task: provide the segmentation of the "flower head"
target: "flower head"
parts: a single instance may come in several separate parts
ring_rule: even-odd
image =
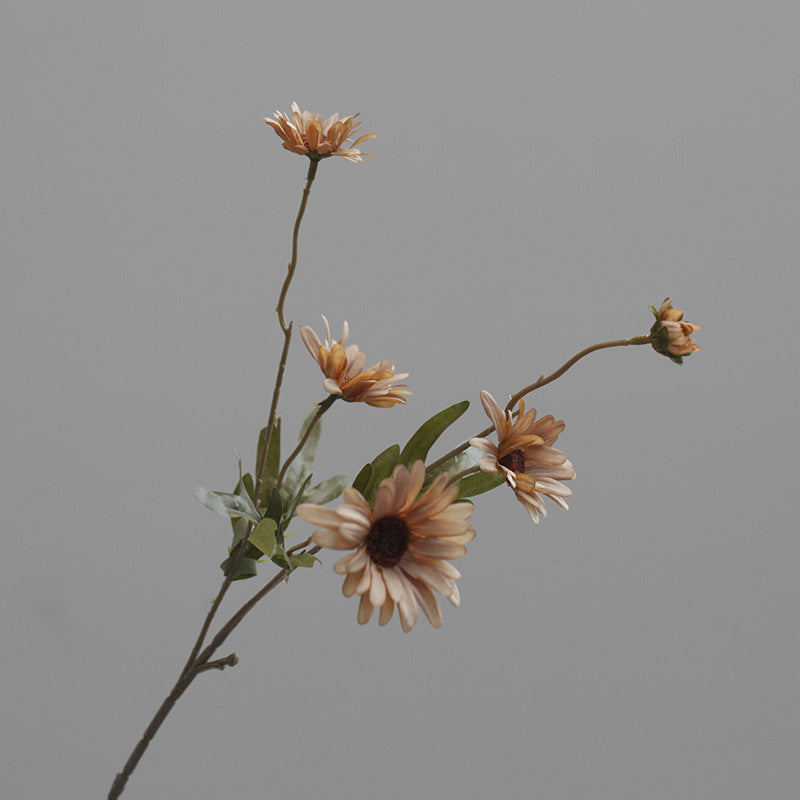
[[[306,111],[301,111],[297,103],[293,101],[291,118],[284,116],[279,110],[274,113],[275,119],[265,118],[265,122],[272,127],[283,141],[283,147],[290,151],[316,160],[334,155],[343,157],[352,162],[360,163],[363,156],[374,157],[360,151],[356,146],[362,142],[376,138],[378,134],[364,134],[350,144],[350,138],[361,127],[361,122],[356,122],[358,114],[340,119],[338,113],[324,120],[322,115]]]
[[[396,383],[407,377],[409,373],[394,374],[394,361],[386,359],[365,369],[366,357],[356,344],[346,346],[349,328],[346,320],[343,325],[341,338],[338,342],[331,339],[330,328],[327,319],[323,316],[326,333],[324,345],[310,326],[300,326],[300,335],[311,355],[316,360],[325,376],[324,387],[331,394],[338,395],[347,401],[363,402],[375,407],[390,407],[398,403],[406,404],[405,395],[411,395],[409,391],[398,387],[406,385]]]
[[[543,495],[549,497],[564,509],[569,508],[563,498],[571,495],[572,491],[559,481],[574,479],[575,473],[572,464],[562,452],[552,447],[565,427],[565,423],[549,415],[536,420],[536,409],[525,411],[524,400],[520,400],[518,417],[515,422],[510,411],[503,413],[492,395],[486,391],[481,391],[480,398],[484,409],[496,430],[498,438],[497,445],[485,438],[473,438],[469,443],[490,455],[479,460],[478,465],[484,472],[496,472],[502,470],[508,484],[514,491],[517,498],[525,507],[534,523],[538,524],[539,515],[547,516]]]
[[[672,306],[672,298],[667,298],[657,311],[652,305],[650,307],[657,320],[651,328],[651,342],[654,349],[661,354],[666,356],[676,363],[681,364],[684,357],[702,349],[690,338],[693,332],[700,329],[700,326],[683,321],[683,311]]]
[[[457,607],[461,599],[455,581],[461,574],[446,560],[460,558],[476,534],[468,522],[473,510],[472,503],[454,502],[458,494],[458,486],[448,486],[448,477],[440,474],[427,490],[422,492],[425,474],[423,461],[415,461],[410,470],[401,464],[395,467],[392,476],[381,481],[372,507],[353,487],[344,490],[344,502],[334,509],[303,503],[297,509],[297,516],[320,528],[311,537],[318,546],[338,550],[355,550],[334,563],[334,571],[345,576],[343,590],[344,596],[361,595],[357,619],[363,625],[371,618],[374,608],[380,608],[379,623],[384,626],[391,618],[396,604],[403,631],[409,632],[416,623],[419,605],[434,628],[442,625],[442,615],[434,589]]]

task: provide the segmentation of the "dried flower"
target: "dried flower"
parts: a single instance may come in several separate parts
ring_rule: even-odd
[[[432,625],[437,628],[442,625],[442,614],[434,589],[457,607],[461,599],[455,581],[461,574],[445,559],[458,559],[466,553],[466,545],[476,536],[468,521],[473,509],[471,502],[454,502],[458,494],[457,485],[448,486],[448,477],[440,474],[425,492],[421,493],[425,477],[423,461],[416,461],[409,471],[403,464],[395,467],[392,476],[381,481],[372,508],[357,489],[344,489],[344,502],[334,509],[303,503],[297,509],[297,516],[318,527],[312,538],[318,546],[338,550],[355,550],[334,563],[334,571],[345,576],[343,590],[344,596],[361,595],[357,619],[363,625],[371,618],[374,608],[380,608],[379,624],[384,625],[391,619],[396,603],[403,631],[409,632],[416,623],[419,605]]]
[[[292,152],[318,160],[334,155],[343,157],[350,161],[357,163],[362,162],[362,155],[374,158],[370,154],[362,153],[356,146],[362,142],[376,138],[378,134],[366,134],[361,136],[349,146],[350,138],[361,127],[361,122],[356,122],[358,114],[340,119],[336,113],[324,121],[322,115],[306,111],[301,112],[297,103],[293,102],[291,120],[276,110],[274,119],[265,118],[265,122],[272,127],[283,141],[283,147]]]
[[[406,404],[405,395],[411,395],[410,391],[396,387],[405,386],[396,382],[408,377],[408,373],[394,374],[394,361],[386,359],[365,369],[366,357],[356,344],[346,346],[348,334],[348,323],[344,322],[340,342],[331,340],[330,328],[327,319],[323,316],[326,333],[324,345],[310,326],[300,326],[300,335],[311,355],[316,360],[325,376],[324,387],[330,394],[338,395],[347,401],[362,402],[375,407],[390,407],[398,403]]]
[[[503,413],[492,395],[486,391],[481,391],[480,398],[484,409],[496,430],[498,438],[497,445],[485,438],[472,438],[469,444],[491,454],[480,459],[477,465],[485,472],[504,471],[507,484],[514,490],[517,498],[525,507],[534,523],[538,524],[539,515],[547,516],[543,495],[547,496],[565,509],[569,509],[563,498],[571,495],[572,491],[559,481],[574,479],[575,473],[572,464],[562,452],[552,447],[565,428],[565,423],[549,415],[536,420],[536,409],[531,409],[526,414],[524,400],[520,400],[518,417],[515,422],[510,411]]]
[[[651,328],[651,342],[654,349],[661,354],[666,356],[676,363],[681,364],[684,357],[702,349],[690,337],[694,331],[699,330],[701,326],[682,321],[684,311],[672,307],[672,298],[667,298],[657,311],[652,305],[650,307],[657,320]]]

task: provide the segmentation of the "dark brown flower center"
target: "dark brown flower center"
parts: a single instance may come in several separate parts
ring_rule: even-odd
[[[408,548],[409,538],[409,530],[403,519],[396,517],[384,517],[374,522],[366,540],[366,547],[368,555],[375,564],[382,567],[391,567],[397,565]]]
[[[499,464],[516,473],[523,473],[525,468],[525,460],[523,451],[519,449],[515,449],[498,460]]]

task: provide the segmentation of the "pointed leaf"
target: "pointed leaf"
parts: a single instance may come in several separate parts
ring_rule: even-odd
[[[254,496],[254,483],[251,473],[247,473],[242,476],[233,493],[239,495],[246,494],[251,500]]]
[[[263,519],[254,529],[250,536],[248,541],[266,556],[271,557],[277,543],[276,535],[277,523],[272,519]]]
[[[305,480],[295,496],[289,502],[283,514],[283,522],[281,526],[281,531],[285,530],[291,520],[294,516],[297,506],[301,501],[310,481],[312,476],[310,474]]]
[[[279,417],[275,422],[269,445],[258,501],[259,506],[265,505],[276,482],[280,467],[280,445],[281,421]],[[256,464],[260,463],[261,452],[263,451],[266,435],[266,428],[263,428],[259,437],[258,458]]]
[[[340,496],[345,488],[349,485],[349,481],[346,475],[342,474],[338,474],[330,477],[305,492],[302,502],[323,505],[332,501]]]
[[[271,561],[281,568],[286,568],[290,566],[283,546],[281,543],[276,545]]]
[[[291,563],[293,567],[313,567],[315,563],[321,563],[320,559],[310,553],[300,553],[295,555],[290,556]]]
[[[359,472],[352,484],[352,488],[358,490],[363,496],[372,474],[372,463],[367,463]]]
[[[247,518],[238,517],[231,520],[233,531],[233,538],[231,546],[231,550],[233,550],[239,542],[243,541],[246,537],[248,532],[252,526],[252,524]]]
[[[400,448],[398,444],[394,444],[386,449],[381,453],[371,462],[372,472],[367,486],[364,495],[368,502],[372,503],[380,483],[385,478],[389,477],[399,461],[400,452]]]
[[[410,467],[417,459],[424,461],[431,447],[445,430],[463,414],[469,406],[469,401],[465,400],[455,404],[439,412],[422,424],[404,447],[398,462]]]
[[[247,495],[239,495],[222,492],[214,492],[201,487],[196,487],[193,492],[194,496],[208,508],[221,516],[228,517],[243,517],[257,523],[260,519],[254,505]]]
[[[321,419],[316,422],[303,447],[290,466],[284,479],[283,483],[292,497],[296,493],[298,488],[312,472],[314,462],[321,433]],[[298,437],[298,442],[302,439],[319,410],[319,403],[315,403],[300,426]]]
[[[482,472],[465,477],[459,483],[459,491],[458,500],[478,495],[486,492],[499,486],[505,482],[505,475],[501,470],[496,473],[486,473]]]
[[[466,452],[463,452],[453,457],[444,463],[435,468],[427,471],[423,486],[423,490],[430,486],[438,475],[445,474],[452,477],[470,468],[475,466],[477,462],[472,453],[473,447]]]

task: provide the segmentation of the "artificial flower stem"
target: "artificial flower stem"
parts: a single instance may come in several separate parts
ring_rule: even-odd
[[[297,263],[299,230],[305,211],[312,184],[316,175],[318,160],[311,158],[299,210],[294,224],[292,242],[292,255],[276,309],[280,326],[284,334],[284,341],[271,403],[265,439],[256,468],[254,494],[255,502],[259,496],[268,453],[277,413],[277,407],[291,339],[292,322],[286,323],[283,311],[283,306]],[[217,595],[212,603],[193,648],[184,668],[184,672],[192,666],[199,653],[214,617],[232,582],[245,551],[246,536],[240,547],[233,554],[233,560]]]
[[[575,355],[549,376],[542,375],[537,381],[524,388],[512,396],[505,410],[510,411],[524,396],[537,389],[552,382],[562,375],[578,361],[587,355],[598,350],[614,347],[650,344],[651,340],[650,334],[624,339],[615,340],[596,344],[586,348]],[[428,472],[438,467],[466,450],[469,446],[468,440],[425,467]],[[494,426],[489,426],[472,438],[484,438],[488,436],[495,430]],[[518,412],[514,412],[515,417]]]
[[[116,800],[122,793],[128,780],[155,734],[177,701],[199,673],[213,669],[223,669],[227,666],[235,666],[239,658],[233,653],[224,658],[211,661],[211,658],[246,615],[258,602],[287,578],[292,569],[286,566],[281,570],[237,611],[219,631],[202,653],[196,656],[191,665],[183,670],[169,695],[162,703],[126,762],[121,772],[116,775],[107,800]],[[320,547],[313,547],[309,552],[313,554],[319,551]]]
[[[294,224],[292,242],[292,254],[276,308],[280,326],[284,334],[284,343],[279,364],[266,430],[264,443],[256,469],[254,495],[258,497],[263,479],[263,475],[277,413],[277,407],[291,339],[292,322],[287,323],[284,314],[284,302],[297,265],[299,231],[301,222],[304,215],[312,184],[316,175],[319,159],[311,158],[299,210]]]
[[[331,395],[318,404],[317,412],[307,427],[294,451],[288,456],[279,473],[276,484],[276,488],[280,488],[282,484],[286,472],[293,461],[302,450],[313,430],[322,416],[331,406],[338,397],[337,395]]]
[[[512,410],[522,398],[533,391],[554,381],[562,375],[578,361],[584,357],[598,350],[615,347],[650,344],[652,337],[648,334],[627,339],[620,339],[596,344],[586,348],[575,355],[553,373],[548,376],[543,375],[535,382],[512,395],[504,410],[508,411]]]
[[[466,476],[480,472],[480,468],[476,466],[464,470],[454,475],[449,478],[448,485],[451,485],[456,483]]]

